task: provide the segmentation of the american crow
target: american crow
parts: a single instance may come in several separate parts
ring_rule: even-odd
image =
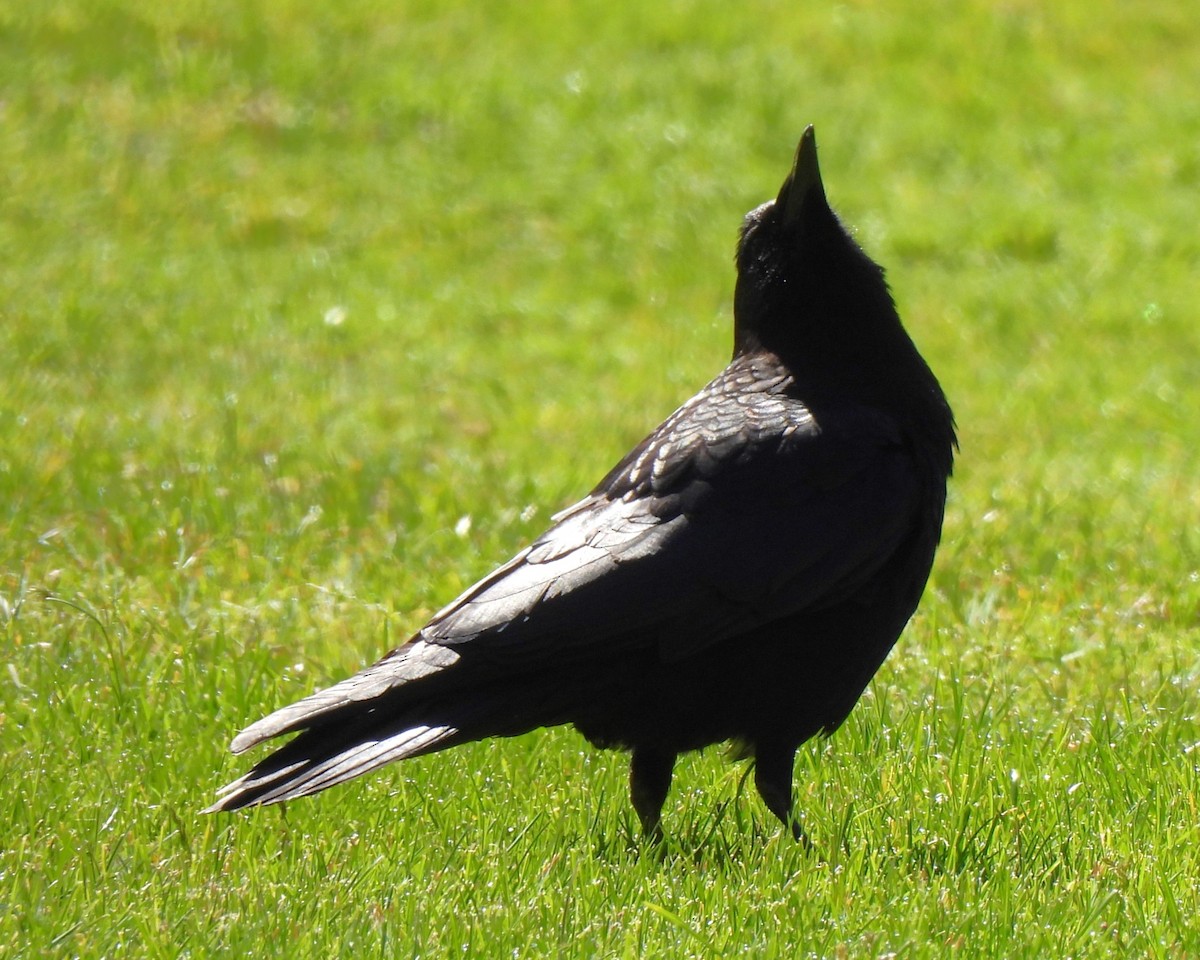
[[[792,169],[777,196],[746,215],[737,248],[733,359],[728,366],[619,462],[585,499],[555,515],[549,531],[432,617],[408,642],[354,676],[252,724],[232,741],[235,754],[281,734],[300,734],[223,790],[211,811],[278,802],[314,793],[389,763],[486,737],[517,735],[542,726],[572,723],[593,745],[631,750],[631,800],[647,835],[660,835],[660,818],[677,754],[727,740],[755,761],[755,783],[769,810],[801,837],[791,811],[793,761],[798,745],[819,732],[830,734],[843,722],[919,603],[938,543],[956,439],[952,414],[938,383],[901,325],[880,268],[854,243],[826,202],[812,127],[800,139]]]

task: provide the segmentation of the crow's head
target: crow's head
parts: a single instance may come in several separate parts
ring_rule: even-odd
[[[800,139],[793,166],[775,199],[757,207],[745,216],[736,257],[738,276],[735,298],[735,355],[765,348],[785,358],[834,352],[886,349],[885,342],[903,333],[881,270],[854,242],[828,204],[820,174],[814,130],[810,125]]]

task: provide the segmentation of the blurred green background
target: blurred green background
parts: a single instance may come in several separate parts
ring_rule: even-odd
[[[0,953],[23,955],[755,956],[1195,956],[1199,951],[1200,425],[1197,192],[1200,154],[1200,33],[1186,4],[1004,3],[403,3],[50,2],[0,4],[0,810]],[[797,800],[822,857],[809,857],[785,840],[716,749],[682,763],[666,813],[667,852],[641,852],[624,796],[625,763],[564,729],[424,759],[286,810],[200,819],[214,787],[241,769],[223,751],[238,726],[371,660],[522,544],[725,363],[730,346],[733,244],[742,213],[776,193],[801,130],[816,124],[829,197],[867,251],[887,268],[902,317],[953,401],[962,443],[942,548],[923,607],[845,729],[800,751]]]

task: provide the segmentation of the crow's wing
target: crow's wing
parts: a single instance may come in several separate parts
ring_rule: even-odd
[[[516,676],[548,663],[591,662],[637,647],[656,646],[667,660],[688,657],[721,640],[807,609],[818,609],[862,591],[912,529],[921,508],[914,464],[892,420],[859,408],[823,410],[820,424],[803,404],[788,395],[789,377],[765,373],[751,361],[735,362],[618,464],[590,496],[555,516],[555,524],[536,541],[437,613],[410,641],[360,673],[252,724],[233,741],[236,753],[268,738],[318,724],[356,704],[389,697],[410,682]]]
[[[655,643],[668,658],[689,656],[733,634],[808,609],[818,609],[862,588],[914,527],[920,507],[915,467],[894,426],[879,415],[851,412],[833,414],[818,425],[804,406],[781,396],[725,394],[683,409],[623,462],[591,496],[556,516],[556,524],[524,551],[441,610],[417,636],[426,642],[458,650],[469,643],[472,656],[501,660],[514,667],[527,660],[592,658],[602,650]]]

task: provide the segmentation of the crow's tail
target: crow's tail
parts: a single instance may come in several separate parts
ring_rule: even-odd
[[[319,792],[397,760],[418,756],[489,736],[514,736],[535,728],[565,722],[565,704],[558,687],[536,677],[483,680],[451,651],[415,640],[360,673],[252,724],[235,738],[230,748],[238,754],[270,738],[297,731],[299,735],[220,791],[217,801],[203,812],[216,812],[279,802]]]
[[[333,723],[305,731],[283,747],[260,762],[246,774],[222,788],[217,801],[203,812],[216,812],[289,800],[321,791],[397,760],[439,750],[465,741],[460,731],[451,725],[420,723],[410,719],[375,726],[364,719],[343,724]]]

